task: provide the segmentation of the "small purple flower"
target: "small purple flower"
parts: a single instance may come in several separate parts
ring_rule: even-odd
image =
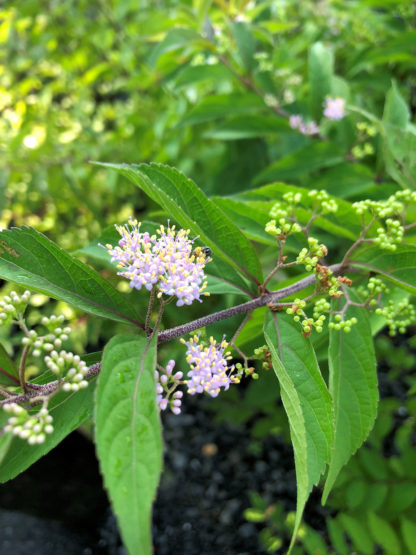
[[[165,369],[160,371],[155,371],[156,388],[157,402],[161,411],[167,410],[168,406],[173,414],[180,414],[181,410],[181,400],[183,395],[183,391],[175,391],[175,390],[181,382],[183,376],[183,372],[177,372],[173,375],[173,371],[175,364],[175,360],[170,360]]]
[[[208,295],[210,293],[203,292],[207,285],[204,270],[207,258],[203,253],[202,249],[196,249],[197,254],[193,254],[193,242],[189,238],[190,230],[183,230],[175,231],[175,226],[165,228],[161,226],[154,235],[140,232],[140,223],[130,218],[128,225],[115,227],[121,236],[118,246],[106,245],[105,247],[111,256],[111,262],[117,262],[118,274],[124,277],[130,281],[130,287],[140,290],[143,286],[150,291],[156,284],[159,289],[159,295],[177,296],[177,306],[190,305],[195,300],[201,301],[201,294]]]
[[[345,100],[339,97],[335,98],[327,97],[324,104],[324,113],[323,111],[324,116],[331,120],[340,120],[344,118],[346,114],[345,109]]]
[[[188,373],[187,385],[189,394],[193,394],[206,392],[213,397],[217,396],[222,388],[227,391],[231,383],[240,383],[239,374],[233,374],[235,366],[228,367],[226,361],[230,359],[229,352],[224,352],[228,345],[224,338],[219,345],[211,336],[208,347],[199,343],[199,336],[196,335],[188,341],[181,340],[187,347],[187,361],[190,365],[191,369]]]
[[[305,135],[313,135],[319,133],[319,128],[315,122],[305,122],[300,114],[295,115],[291,115],[289,118],[289,124],[291,128],[297,130],[301,133]]]

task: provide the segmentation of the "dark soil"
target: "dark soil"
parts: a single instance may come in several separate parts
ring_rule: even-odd
[[[244,431],[214,422],[212,412],[206,409],[209,400],[186,400],[186,412],[178,416],[169,414],[164,417],[164,433],[166,446],[165,467],[154,512],[153,534],[156,554],[161,555],[173,554],[198,555],[217,553],[228,554],[262,553],[258,543],[258,526],[245,520],[242,513],[249,505],[248,492],[256,491],[268,502],[284,501],[288,511],[295,508],[296,488],[292,449],[280,437],[269,437],[262,444],[262,450],[254,455],[250,446],[251,440]],[[56,553],[92,555],[119,555],[124,553],[102,484],[93,445],[79,433],[73,433],[51,452],[14,480],[0,487],[0,555],[56,555]]]

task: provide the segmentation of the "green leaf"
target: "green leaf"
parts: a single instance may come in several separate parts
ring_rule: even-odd
[[[396,251],[392,252],[381,251],[378,247],[372,246],[365,247],[357,252],[351,265],[368,271],[377,273],[400,288],[414,295],[416,294],[416,246],[410,245],[397,245]]]
[[[52,297],[66,302],[94,315],[125,323],[131,322],[137,324],[137,314],[129,302],[110,284],[91,268],[74,258],[42,234],[29,227],[18,228],[0,231],[0,277],[19,284]]]
[[[255,185],[276,180],[285,180],[292,181],[300,178],[316,170],[336,165],[343,161],[343,154],[339,147],[332,143],[318,142],[314,142],[303,147],[273,163],[260,172],[255,178],[253,182]]]
[[[305,338],[300,331],[299,327],[290,316],[281,313],[277,315],[269,311],[266,315],[265,324],[265,337],[272,356],[273,366],[281,387],[281,398],[289,420],[292,442],[294,451],[297,482],[297,507],[295,524],[291,545],[295,540],[305,505],[313,486],[317,484],[329,460],[333,438],[333,415],[331,398],[321,374],[310,340]]]
[[[354,518],[346,513],[340,513],[337,518],[337,519],[343,526],[354,543],[356,549],[363,553],[365,555],[374,555],[374,544],[364,524],[356,518]]]
[[[206,97],[196,106],[191,109],[179,122],[178,126],[191,125],[213,120],[235,114],[245,114],[249,112],[256,112],[266,107],[263,101],[258,95],[250,93],[243,94],[239,93],[231,93],[229,94],[213,95]]]
[[[51,399],[49,406],[50,413],[53,418],[53,422],[54,430],[51,434],[46,436],[45,442],[41,444],[30,445],[25,441],[17,437],[13,437],[7,453],[1,462],[0,469],[0,482],[2,483],[12,479],[25,470],[39,459],[50,451],[64,439],[68,435],[77,428],[86,420],[92,416],[93,408],[93,399],[95,383],[90,383],[88,387],[75,393],[67,393],[61,392]],[[2,425],[5,425],[8,415],[2,411]]]
[[[245,68],[249,72],[251,72],[255,65],[254,55],[256,44],[256,42],[250,27],[250,24],[245,22],[231,22],[230,25],[231,31],[237,46],[238,53]]]
[[[241,277],[241,273],[251,280],[251,290],[256,291],[258,282],[262,281],[260,265],[255,250],[249,241],[233,222],[189,179],[176,169],[157,164],[146,165],[108,164],[100,164],[106,167],[114,168],[128,178],[167,211],[185,229],[190,228],[194,234],[199,236],[201,242],[211,248],[213,260],[207,268],[210,274],[216,275],[245,290],[247,289],[247,282]]]
[[[151,535],[151,509],[158,483],[162,465],[162,441],[160,420],[156,399],[154,372],[156,365],[156,334],[153,339],[136,336],[120,335],[115,337],[105,346],[101,372],[98,379],[95,403],[96,446],[102,474],[115,512],[118,518],[122,537],[129,553],[151,554],[152,550]]]
[[[335,519],[331,518],[327,518],[326,521],[329,536],[332,546],[335,550],[338,555],[349,555],[349,550],[346,541],[344,537],[343,530],[339,523]]]
[[[378,396],[376,362],[370,325],[368,316],[365,310],[350,306],[345,313],[345,320],[356,316],[358,323],[351,326],[351,333],[331,329],[329,335],[329,349],[328,354],[330,378],[330,391],[334,402],[335,422],[335,436],[329,469],[322,498],[325,502],[340,470],[364,441],[373,427],[377,412]],[[340,302],[344,304],[344,300],[333,301],[333,310],[337,310]]]
[[[360,506],[367,491],[366,482],[360,479],[356,480],[353,480],[349,485],[346,491],[346,501],[348,509],[354,509]]]
[[[390,555],[401,555],[402,552],[400,542],[392,526],[385,520],[381,518],[373,512],[369,511],[367,516],[370,530],[374,540],[380,546]]]
[[[387,499],[387,512],[394,518],[397,514],[401,513],[413,505],[416,500],[416,484],[411,481],[404,482],[391,485],[389,495]]]
[[[4,348],[2,344],[0,344],[0,384],[5,385],[13,385],[15,386],[20,384],[18,371],[14,363],[9,356]]]
[[[205,80],[209,80],[217,83],[225,79],[233,78],[233,75],[230,70],[221,64],[209,64],[205,65],[187,66],[179,73],[175,80],[175,88],[188,85]]]
[[[176,28],[169,31],[161,42],[157,44],[151,53],[148,61],[150,66],[154,66],[161,55],[196,42],[203,42],[202,38],[198,33],[191,29],[187,28]]]
[[[404,518],[400,519],[401,527],[402,537],[405,544],[411,555],[416,555],[416,544],[415,540],[416,536],[416,523]]]
[[[204,133],[205,138],[215,139],[223,141],[228,140],[234,141],[235,140],[263,137],[268,134],[275,134],[290,130],[289,125],[287,120],[277,117],[266,116],[255,114],[246,114],[232,117]]]
[[[270,216],[266,212],[259,210],[252,206],[248,208],[247,203],[237,201],[228,197],[212,197],[211,200],[224,211],[227,215],[231,217],[233,222],[238,225],[239,229],[250,239],[261,243],[275,247],[277,242],[270,234],[266,233],[265,228],[266,224],[270,221]]]
[[[393,82],[389,91],[387,92],[383,116],[383,123],[393,125],[402,129],[405,129],[410,120],[410,113],[406,103],[397,88],[396,84]]]
[[[321,42],[317,42],[310,47],[309,54],[309,84],[310,112],[312,117],[318,122],[322,114],[325,97],[330,93],[333,74],[333,67],[334,63],[332,51]]]

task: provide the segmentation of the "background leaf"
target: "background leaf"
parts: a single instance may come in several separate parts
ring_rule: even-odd
[[[364,269],[370,272],[375,272],[402,289],[416,295],[416,246],[410,245],[397,245],[396,251],[392,252],[383,251],[374,246],[368,246],[359,250],[351,264],[352,266]]]
[[[264,101],[257,95],[250,93],[231,93],[229,94],[212,95],[205,98],[188,112],[179,122],[178,126],[192,125],[228,116],[234,114],[244,114],[258,111],[265,108]]]
[[[331,397],[321,374],[311,342],[300,333],[298,324],[294,322],[292,317],[282,313],[276,314],[269,311],[266,315],[264,332],[266,340],[272,356],[273,366],[281,387],[281,398],[289,420],[292,441],[294,450],[297,482],[297,506],[295,526],[292,538],[292,545],[296,536],[306,502],[313,485],[317,484],[329,460],[333,438],[333,417]]]
[[[116,289],[91,268],[74,258],[42,234],[29,227],[0,231],[0,277],[22,285],[32,290],[38,291],[56,299],[62,300],[94,315],[125,323],[132,322],[137,324],[137,314],[127,299],[120,294]]]
[[[331,89],[331,80],[333,76],[333,67],[334,63],[332,51],[321,42],[317,42],[310,47],[308,63],[309,65],[310,109],[311,116],[317,121],[321,118],[325,96],[328,95]]]
[[[330,391],[334,402],[335,433],[330,465],[323,493],[323,502],[325,502],[340,470],[367,437],[373,426],[377,413],[378,396],[376,364],[370,324],[368,316],[365,310],[350,306],[346,311],[345,318],[357,317],[358,323],[351,326],[351,333],[331,329],[329,335],[329,349],[328,354],[330,377]],[[339,302],[345,303],[341,301],[333,301],[333,310],[337,310]]]
[[[139,553],[145,555],[152,552],[151,531],[151,509],[159,479],[162,465],[162,443],[161,428],[156,398],[154,375],[156,364],[156,336],[151,340],[145,337],[121,335],[115,337],[105,346],[101,372],[98,379],[95,405],[96,447],[102,473],[115,513],[118,517],[122,538],[130,554]]]

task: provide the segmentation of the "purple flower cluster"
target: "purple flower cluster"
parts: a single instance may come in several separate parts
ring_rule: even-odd
[[[188,373],[187,386],[189,394],[201,393],[206,392],[213,397],[217,396],[222,388],[227,391],[231,383],[239,383],[240,379],[240,374],[233,374],[235,366],[227,367],[227,361],[231,358],[225,350],[229,344],[224,340],[219,344],[211,337],[208,347],[199,343],[199,336],[195,336],[188,341],[181,340],[187,347],[187,361],[190,365],[191,369]]]
[[[289,123],[291,128],[297,130],[301,133],[305,135],[313,135],[319,133],[319,128],[315,122],[305,122],[301,115],[291,115],[289,119]]]
[[[345,100],[339,97],[335,98],[327,97],[325,101],[324,108],[324,113],[323,111],[324,116],[331,120],[339,120],[343,119],[346,114],[345,109]]]
[[[175,226],[160,227],[154,236],[146,232],[140,232],[140,223],[130,218],[128,225],[115,227],[121,236],[118,246],[106,245],[105,247],[120,270],[117,274],[124,277],[130,281],[130,287],[140,290],[143,286],[150,291],[156,284],[159,289],[159,295],[164,294],[177,297],[177,306],[189,305],[195,300],[202,302],[200,298],[201,294],[210,295],[203,292],[207,285],[204,273],[204,269],[207,259],[201,248],[196,248],[193,254],[192,242],[189,238],[190,230],[183,230],[175,231]]]
[[[173,371],[175,364],[175,360],[170,360],[163,372],[155,371],[156,387],[157,402],[159,406],[160,410],[164,411],[169,407],[173,414],[180,414],[183,392],[181,391],[175,391],[176,387],[180,384],[183,376],[183,372],[177,372],[173,375]]]

